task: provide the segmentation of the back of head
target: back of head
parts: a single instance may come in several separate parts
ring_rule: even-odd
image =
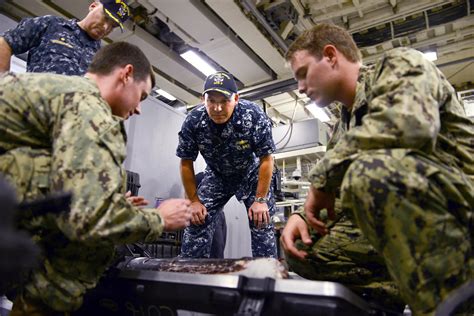
[[[286,61],[290,61],[297,51],[307,50],[311,54],[315,56],[320,60],[322,57],[323,48],[327,45],[334,45],[350,62],[359,62],[362,60],[360,52],[351,35],[344,29],[333,24],[321,23],[302,33],[290,46],[285,56]]]
[[[116,68],[125,66],[129,64],[133,66],[134,70],[133,79],[139,81],[143,81],[150,77],[152,82],[152,88],[155,84],[155,77],[149,61],[140,48],[135,45],[125,42],[115,42],[113,43],[101,48],[95,55],[88,69],[89,73],[100,75],[107,75],[113,72]]]

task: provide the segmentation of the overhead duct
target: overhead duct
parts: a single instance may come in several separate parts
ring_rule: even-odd
[[[44,3],[39,1],[17,0],[13,1],[14,0],[6,0],[4,4],[2,4],[2,11],[15,12],[20,18],[32,16],[31,15],[32,12],[37,12],[37,16],[52,14],[60,15],[60,13],[53,8],[49,7],[48,5]],[[82,13],[79,17],[83,17],[84,13]],[[13,18],[19,18],[16,16],[10,16]],[[50,11],[53,10],[53,13]]]
[[[221,21],[216,17],[212,11],[199,1],[148,0],[172,22],[177,25],[198,43],[196,47],[202,51],[209,57],[231,73],[242,82],[246,85],[251,85],[271,80],[275,77],[273,71],[265,64],[239,39],[235,37],[232,31]]]
[[[149,33],[140,28],[136,28],[133,34],[127,37],[127,41],[140,47],[149,59],[154,67],[164,74],[172,74],[172,77],[165,78],[165,75],[160,75],[161,79],[157,78],[157,85],[171,94],[189,104],[193,104],[199,102],[198,96],[203,84],[204,76],[191,66],[186,63],[182,58]],[[178,85],[172,83],[176,80],[196,93],[189,92]],[[113,41],[121,39],[112,37]]]
[[[260,23],[282,50],[284,52],[288,51],[288,47],[284,40],[280,37],[280,35],[275,32],[267,22],[264,17],[259,11],[254,4],[252,0],[240,0],[241,5],[247,10],[254,15],[258,22]]]
[[[267,97],[286,92],[292,91],[297,89],[297,83],[293,78],[284,80],[273,82],[269,84],[265,84],[241,90],[239,94],[242,98],[253,101],[263,99]]]
[[[234,36],[232,29],[212,12],[209,9],[201,0],[190,0],[193,5],[197,8],[211,20],[219,29],[223,29],[227,30],[228,39],[232,41],[238,47],[257,64],[274,79],[276,79],[276,75],[268,65],[258,56],[236,35]]]
[[[264,61],[277,75],[279,79],[283,79],[291,77],[291,73],[288,67],[285,66],[285,60],[278,50],[273,45],[270,39],[266,37],[260,32],[256,31],[254,23],[244,14],[240,6],[234,1],[210,0],[205,0],[205,2],[246,44],[259,56],[264,56]]]
[[[394,39],[403,37],[407,37],[416,33],[419,41],[419,34],[426,34],[428,30],[433,29],[444,31],[444,26],[451,22],[457,23],[464,19],[469,19],[467,16],[467,7],[466,3],[458,3],[460,4],[443,7],[432,8],[428,10],[408,13],[397,20],[393,18],[389,22],[385,21],[382,23],[352,34],[355,41],[359,47],[363,47],[372,46],[383,42],[390,38]],[[413,43],[413,40],[408,40],[407,43]],[[440,29],[435,27],[442,24]],[[472,24],[472,18],[469,22]],[[351,30],[354,28],[351,24]]]

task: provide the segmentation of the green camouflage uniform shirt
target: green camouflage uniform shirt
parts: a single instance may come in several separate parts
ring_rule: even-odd
[[[474,126],[472,120],[466,117],[465,111],[454,90],[442,73],[420,53],[411,49],[401,48],[388,51],[373,68],[361,67],[355,98],[350,114],[344,107],[330,145],[325,155],[310,173],[310,180],[313,186],[327,192],[340,192],[342,211],[353,219],[370,243],[383,257],[391,276],[397,285],[404,300],[409,304],[416,315],[432,314],[438,304],[463,283],[473,278],[473,261],[474,149]]]
[[[140,241],[154,241],[162,234],[163,224],[161,217],[151,209],[141,209],[133,206],[125,199],[125,172],[122,166],[126,151],[126,136],[123,124],[123,119],[113,116],[110,107],[101,96],[96,84],[87,78],[46,74],[8,74],[0,77],[0,169],[15,186],[20,201],[35,199],[54,192],[67,191],[74,192],[70,213],[63,216],[49,216],[38,218],[21,218],[19,225],[28,230],[35,240],[43,249],[42,265],[30,274],[28,282],[21,288],[28,297],[39,299],[57,311],[68,311],[77,309],[81,304],[85,291],[95,286],[99,278],[110,262],[114,252],[114,245]]]
[[[333,139],[334,147],[327,151],[324,157],[311,172],[311,183],[317,188],[332,192],[341,185],[343,177],[349,164],[357,158],[359,154],[367,151],[381,149],[400,149],[401,155],[413,152],[429,156],[433,160],[461,170],[474,181],[474,130],[472,120],[468,119],[455,91],[440,71],[420,53],[410,49],[402,48],[390,51],[371,69],[365,66],[361,69],[354,103],[350,114],[343,108],[341,120],[337,125]]]

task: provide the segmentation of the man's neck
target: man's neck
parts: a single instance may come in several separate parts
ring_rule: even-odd
[[[81,29],[85,31],[85,24],[84,19],[78,22],[77,23],[77,24]]]
[[[87,79],[88,79],[95,84],[99,90],[102,97],[104,97],[102,94],[103,91],[108,87],[108,83],[107,79],[103,76],[98,75],[93,73],[88,72],[83,76]]]
[[[359,62],[355,63],[349,62],[347,64],[346,73],[341,83],[341,91],[344,93],[341,93],[341,99],[338,101],[341,101],[349,112],[351,111],[355,98],[358,78],[360,69],[363,65]]]

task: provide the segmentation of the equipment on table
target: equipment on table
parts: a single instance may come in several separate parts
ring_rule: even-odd
[[[139,243],[141,242],[120,246],[117,247],[117,254],[119,257],[128,256],[144,256],[154,258],[173,258],[179,255],[181,247],[181,243],[183,232],[182,230],[175,232],[163,232],[159,239],[152,243]],[[130,191],[132,196],[138,196],[139,190],[141,186],[140,181],[140,177],[138,173],[126,170],[127,178],[127,186],[126,191]],[[156,209],[165,199],[160,197],[156,197],[154,206]],[[153,207],[153,205],[151,205],[147,207]]]
[[[132,196],[137,196],[138,194],[139,188],[141,187],[140,183],[140,179],[139,174],[128,170],[126,170],[127,178],[127,191],[130,191]]]
[[[219,315],[322,315],[326,316],[331,315],[398,315],[398,314],[376,309],[345,287],[337,283],[294,279],[284,279],[288,274],[278,260],[265,258],[255,259],[250,258],[236,259],[166,259],[130,258],[118,265],[115,271],[104,278],[97,288],[90,292],[86,297],[84,305],[75,315],[179,315],[178,310],[182,310]]]

